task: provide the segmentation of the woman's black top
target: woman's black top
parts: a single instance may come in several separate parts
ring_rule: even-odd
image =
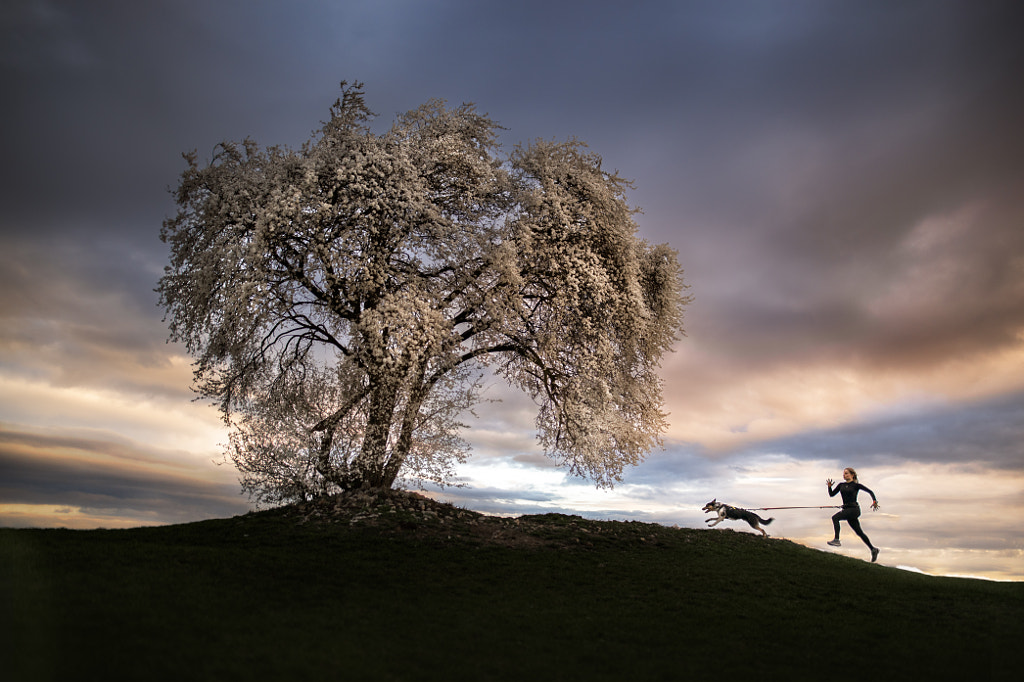
[[[838,484],[834,490],[829,485],[829,494],[834,497],[839,492],[842,496],[844,507],[850,507],[859,506],[857,502],[858,491],[862,490],[870,494],[873,501],[877,501],[874,493],[868,488],[858,482],[843,482]]]

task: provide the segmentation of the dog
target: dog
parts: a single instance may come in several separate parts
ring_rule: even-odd
[[[703,507],[703,512],[713,512],[717,513],[717,517],[705,520],[710,526],[714,526],[725,520],[739,520],[746,521],[752,528],[761,532],[764,537],[769,537],[764,529],[760,527],[760,524],[769,525],[774,519],[772,518],[764,519],[752,512],[739,508],[734,507],[721,503],[714,499]]]

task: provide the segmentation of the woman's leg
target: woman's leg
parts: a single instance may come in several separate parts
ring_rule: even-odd
[[[834,528],[834,540],[839,540],[840,536],[840,521],[844,518],[843,511],[840,511],[832,516],[832,520]]]
[[[854,531],[870,549],[874,549],[867,535],[863,531],[860,525],[859,520],[855,515],[854,517],[847,519],[850,526]]]

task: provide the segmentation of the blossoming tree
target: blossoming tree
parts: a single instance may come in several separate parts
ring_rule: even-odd
[[[157,287],[173,341],[181,341],[194,358],[195,388],[201,396],[215,400],[231,432],[228,453],[241,473],[243,488],[265,502],[300,500],[354,487],[390,487],[405,476],[445,483],[466,455],[459,416],[479,400],[482,373],[487,370],[528,392],[538,405],[537,428],[544,451],[572,473],[609,487],[659,442],[665,427],[658,363],[682,331],[682,308],[688,300],[674,250],[640,240],[624,193],[630,184],[606,170],[582,143],[539,141],[504,154],[496,141],[500,126],[468,104],[453,109],[435,100],[399,117],[387,132],[373,133],[361,83],[344,84],[324,126],[298,150],[259,147],[252,141],[219,144],[211,161],[201,165],[193,152],[176,191],[177,214],[165,222],[160,236],[171,247],[170,263]]]

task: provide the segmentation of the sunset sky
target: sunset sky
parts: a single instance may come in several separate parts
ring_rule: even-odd
[[[664,444],[610,492],[567,476],[544,457],[535,440],[533,402],[495,383],[467,434],[474,456],[458,471],[465,487],[441,490],[436,497],[478,511],[508,514],[554,511],[703,528],[702,504],[713,498],[744,507],[831,505],[824,482],[855,466],[883,507],[861,519],[886,565],[938,574],[1024,580],[1024,236],[1024,3],[990,1],[732,1],[596,2],[452,0],[74,2],[7,0],[0,5],[0,124],[4,149],[0,209],[0,526],[126,527],[232,516],[250,509],[230,464],[218,464],[226,436],[215,408],[192,400],[190,358],[168,339],[154,289],[169,255],[158,234],[188,150],[207,160],[218,141],[245,139],[297,147],[327,118],[341,80],[362,81],[380,129],[430,98],[474,103],[505,127],[504,144],[576,136],[637,187],[630,195],[642,238],[676,248],[694,299],[685,314],[686,335],[662,366],[670,426]],[[844,526],[842,549],[829,549],[832,509],[775,510],[770,534],[866,560],[868,551]]]

